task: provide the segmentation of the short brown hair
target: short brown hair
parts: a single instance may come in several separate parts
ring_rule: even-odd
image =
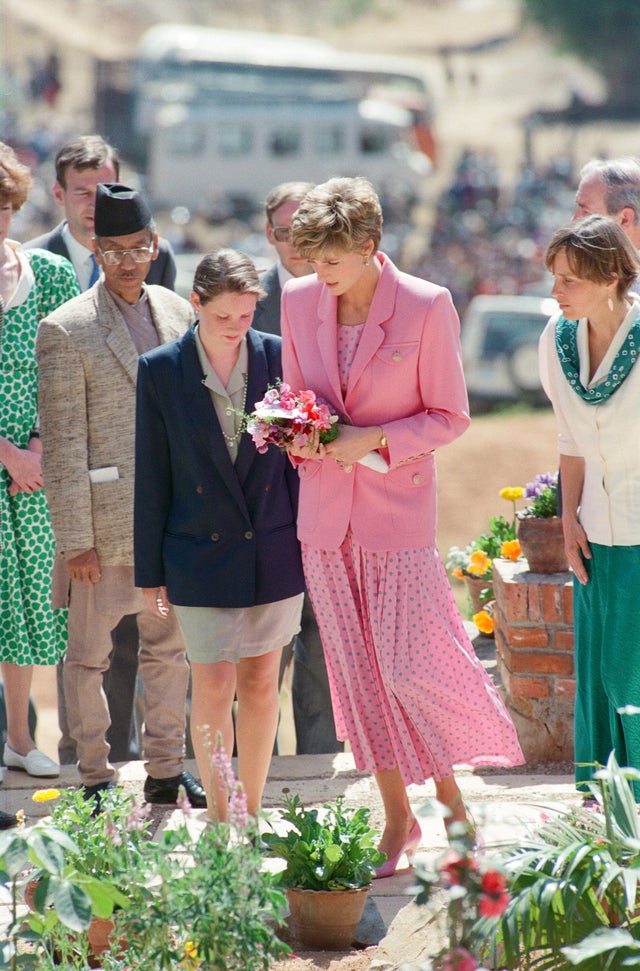
[[[301,256],[307,258],[331,249],[350,251],[362,249],[370,241],[374,242],[374,253],[380,244],[383,217],[379,199],[371,183],[363,177],[349,178],[335,178],[317,186],[305,196],[292,219],[291,242]]]
[[[66,174],[69,167],[79,170],[90,169],[97,169],[109,163],[113,164],[116,177],[115,182],[119,181],[120,160],[118,151],[101,136],[97,134],[80,136],[65,144],[58,152],[55,159],[55,169],[56,179],[63,189],[66,188]]]
[[[265,199],[264,205],[265,213],[268,221],[272,226],[272,219],[274,212],[287,202],[292,201],[302,201],[308,192],[314,188],[314,183],[310,182],[294,181],[290,181],[278,185],[272,188]]]
[[[19,161],[14,150],[4,142],[0,142],[0,203],[9,202],[14,213],[20,209],[27,199],[33,183],[30,168]]]
[[[246,255],[232,249],[220,249],[204,255],[196,269],[192,289],[200,297],[201,303],[205,304],[223,293],[251,293],[260,298],[266,295],[260,284],[259,274],[251,259]]]
[[[613,277],[617,277],[617,291],[619,296],[623,296],[640,272],[640,260],[635,248],[619,225],[608,216],[591,215],[567,224],[555,232],[545,252],[545,266],[552,271],[555,258],[560,250],[564,250],[570,267],[579,278],[598,283],[610,283]]]

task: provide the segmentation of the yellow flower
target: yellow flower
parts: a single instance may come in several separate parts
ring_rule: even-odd
[[[515,562],[521,556],[521,549],[519,541],[516,539],[506,541],[502,544],[500,552],[501,553],[501,557]]]
[[[484,634],[490,634],[494,632],[495,628],[495,624],[493,618],[489,612],[484,609],[473,615],[473,621],[480,632]]]
[[[60,790],[53,788],[48,789],[43,789],[35,791],[32,796],[32,801],[37,802],[47,802],[59,798],[60,794]]]
[[[463,571],[458,567],[456,567],[452,570],[451,574],[453,578],[459,579],[463,579],[464,575]]]
[[[524,493],[524,489],[521,487],[506,487],[501,489],[499,493],[500,497],[508,501],[514,502],[523,497]]]
[[[198,949],[196,944],[192,941],[185,941],[185,953],[188,958],[195,959],[198,957]]]
[[[471,553],[469,565],[467,567],[467,572],[474,575],[483,576],[489,571],[492,561],[484,551],[476,550]]]

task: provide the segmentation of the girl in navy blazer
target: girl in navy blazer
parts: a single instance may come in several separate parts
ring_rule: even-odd
[[[135,511],[135,577],[151,608],[163,616],[174,609],[184,636],[192,673],[191,737],[212,816],[227,819],[227,799],[212,765],[207,732],[213,741],[219,731],[228,754],[234,745],[233,701],[237,695],[238,707],[235,727],[239,772],[251,814],[257,814],[270,762],[278,722],[278,677],[281,649],[298,632],[304,585],[299,546],[296,536],[297,476],[286,456],[274,446],[259,455],[248,435],[242,434],[239,413],[254,406],[281,375],[281,338],[249,329],[257,300],[262,293],[256,268],[247,257],[228,249],[205,256],[196,270],[191,300],[199,319],[183,338],[154,350],[140,358],[137,395]]]

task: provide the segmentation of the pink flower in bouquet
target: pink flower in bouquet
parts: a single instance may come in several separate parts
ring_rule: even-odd
[[[294,394],[288,384],[281,382],[277,387],[269,389],[262,400],[256,403],[254,412],[248,416],[246,427],[258,451],[263,454],[271,443],[281,448],[286,448],[293,444],[303,447],[316,431],[320,433],[320,441],[326,443],[336,438],[338,433],[338,416],[332,413],[327,405],[316,397],[315,393],[307,389]]]

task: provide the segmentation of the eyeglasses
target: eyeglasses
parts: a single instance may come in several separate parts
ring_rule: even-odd
[[[291,231],[289,227],[281,227],[274,226],[272,229],[273,236],[276,241],[281,243],[290,242],[290,235]]]
[[[154,250],[154,244],[152,243],[146,247],[138,247],[130,249],[114,250],[103,251],[99,246],[98,249],[106,265],[114,266],[121,264],[125,256],[129,255],[137,263],[144,263],[149,261]]]

